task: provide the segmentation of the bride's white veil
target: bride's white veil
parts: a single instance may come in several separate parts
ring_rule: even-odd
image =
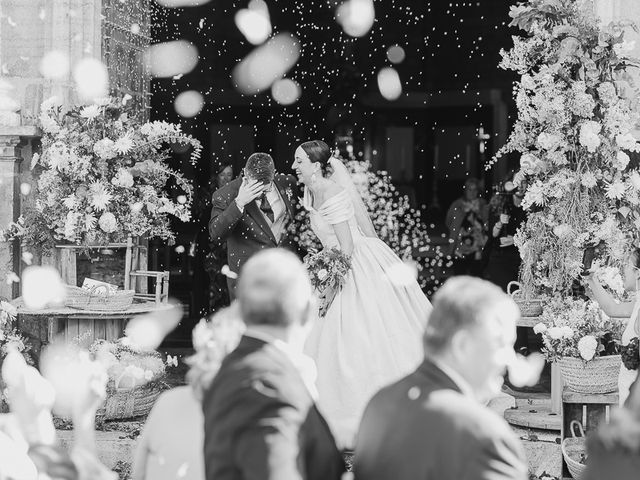
[[[377,234],[363,201],[356,187],[346,166],[339,159],[332,156],[329,160],[329,164],[332,166],[333,172],[330,178],[336,183],[346,189],[350,196],[352,201],[357,222],[364,235],[368,237],[377,238]]]

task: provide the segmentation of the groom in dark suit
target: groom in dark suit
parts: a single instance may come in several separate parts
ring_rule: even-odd
[[[227,241],[228,265],[233,274],[237,275],[245,261],[255,253],[265,248],[282,247],[294,250],[293,243],[288,233],[287,227],[294,217],[294,212],[292,204],[296,182],[292,175],[276,175],[273,159],[267,153],[254,153],[249,157],[243,170],[244,176],[237,178],[215,192],[212,198],[212,209],[209,230],[211,241],[218,244]],[[228,276],[229,291],[232,299],[235,299],[235,279]]]
[[[238,302],[240,313],[247,328],[237,348],[225,358],[203,399],[205,441],[204,446],[206,480],[339,480],[345,467],[328,425],[316,407],[315,368],[314,361],[302,353],[305,340],[314,317],[315,305],[309,280],[303,265],[295,255],[282,249],[270,249],[256,254],[244,265],[238,283]]]
[[[504,419],[484,406],[484,402],[499,392],[506,365],[515,355],[513,348],[519,311],[512,299],[496,286],[484,280],[464,276],[451,278],[436,293],[423,339],[425,359],[415,372],[377,393],[366,408],[357,437],[354,468],[355,480],[527,480],[527,464],[521,444]]]

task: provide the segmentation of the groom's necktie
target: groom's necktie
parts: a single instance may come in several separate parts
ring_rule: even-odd
[[[263,193],[261,198],[259,207],[263,214],[273,223],[274,221],[274,213],[265,193]]]

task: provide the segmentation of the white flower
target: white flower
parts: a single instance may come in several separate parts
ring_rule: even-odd
[[[96,217],[92,214],[86,214],[84,219],[85,229],[86,231],[90,231],[94,229],[96,225],[97,221]]]
[[[614,162],[613,163],[614,167],[619,170],[623,170],[626,168],[630,161],[630,157],[625,152],[621,151],[619,151],[616,156],[616,158]]]
[[[613,49],[617,56],[621,57],[625,57],[634,50],[635,46],[635,41],[630,41],[624,40],[623,42],[617,43],[613,45]]]
[[[533,155],[528,153],[526,153],[521,156],[520,163],[521,168],[525,173],[530,174],[534,174],[536,170],[536,166],[538,162],[538,158]]]
[[[629,175],[628,179],[631,184],[636,190],[640,190],[640,174],[637,170],[633,170]]]
[[[42,102],[41,107],[41,111],[46,112],[52,109],[57,107],[62,106],[62,102],[60,98],[56,96],[52,96]]]
[[[595,175],[591,172],[585,172],[580,178],[581,184],[587,188],[592,188],[596,186],[597,184],[597,179]]]
[[[80,112],[80,116],[89,120],[90,121],[94,120],[97,117],[101,114],[101,108],[97,105],[93,104],[82,108]]]
[[[551,151],[556,149],[560,145],[561,141],[561,137],[557,135],[543,132],[537,137],[537,141],[541,148]]]
[[[547,332],[550,338],[554,340],[558,340],[562,338],[563,336],[563,332],[561,328],[560,327],[552,326],[547,329]]]
[[[67,213],[64,228],[64,238],[70,241],[75,241],[76,235],[77,222],[80,216],[80,214],[76,212],[71,211]]]
[[[567,237],[571,235],[572,234],[572,230],[570,226],[566,224],[562,224],[555,226],[553,229],[553,233],[558,237],[562,239]]]
[[[321,269],[317,272],[317,276],[320,281],[324,280],[328,275],[328,273],[326,269]]]
[[[541,334],[547,331],[547,327],[544,323],[540,322],[541,323],[537,323],[533,328],[534,333],[537,334]]]
[[[597,350],[598,342],[594,336],[590,335],[586,335],[578,341],[578,348],[580,355],[585,361],[589,361],[593,359]]]
[[[0,301],[0,310],[2,310],[12,319],[16,318],[17,312],[17,308],[8,302],[6,301]]]
[[[93,149],[94,153],[100,158],[106,160],[114,158],[117,154],[114,148],[114,143],[111,139],[107,138],[103,138],[95,143]]]
[[[114,148],[119,154],[126,154],[133,148],[134,144],[131,133],[127,131],[127,133],[115,141]]]
[[[582,145],[586,147],[589,152],[594,153],[600,145],[601,141],[599,135],[598,135],[601,129],[601,125],[597,122],[593,121],[586,121],[580,126],[580,131],[579,140]]]
[[[111,182],[113,185],[128,188],[132,187],[134,183],[133,177],[129,171],[124,168],[120,168],[117,173],[115,177],[113,178]]]
[[[102,230],[107,233],[113,233],[117,228],[117,221],[115,217],[112,213],[108,212],[104,212],[99,219],[98,222],[99,225]]]
[[[528,74],[524,74],[521,78],[521,83],[522,87],[528,90],[533,90],[536,88],[536,84],[532,77]]]
[[[636,140],[630,132],[625,134],[620,134],[616,136],[616,142],[619,147],[625,150],[636,152],[640,151],[640,144],[637,143]]]
[[[622,182],[616,181],[608,186],[606,190],[606,196],[611,199],[622,199],[624,195],[625,191],[625,186]]]
[[[541,181],[538,180],[527,188],[523,202],[523,208],[526,209],[535,204],[535,205],[542,206],[546,203],[544,186]]]
[[[569,339],[569,338],[573,337],[574,333],[573,329],[571,327],[567,326],[563,326],[561,327],[560,328],[562,337],[565,338]]]
[[[113,196],[110,194],[106,185],[100,182],[95,182],[90,185],[90,203],[96,210],[101,211],[105,210],[111,201]]]
[[[166,362],[167,366],[172,366],[177,367],[178,365],[178,359],[177,355],[175,356],[167,355]]]
[[[73,193],[63,199],[63,203],[65,207],[71,210],[71,209],[75,208],[78,203],[78,199],[74,193]]]
[[[43,131],[52,135],[55,135],[60,132],[61,128],[59,124],[45,112],[42,112],[39,117],[41,127]]]
[[[597,88],[598,94],[599,96],[605,104],[609,104],[614,103],[617,98],[616,90],[614,84],[610,82],[602,82]]]

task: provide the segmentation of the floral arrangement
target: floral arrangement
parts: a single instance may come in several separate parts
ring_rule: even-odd
[[[192,332],[192,341],[195,353],[185,361],[191,367],[187,374],[187,380],[194,390],[196,397],[201,399],[204,393],[217,373],[222,362],[227,354],[236,348],[246,327],[239,314],[237,304],[233,303],[228,307],[222,308],[211,317],[209,321],[201,319]]]
[[[501,68],[517,72],[521,76],[514,89],[518,117],[508,141],[488,166],[508,152],[520,153],[520,168],[514,179],[525,191],[523,207],[528,213],[528,220],[514,238],[522,256],[521,279],[526,291],[567,294],[582,268],[582,255],[586,247],[602,242],[604,247],[600,254],[600,267],[617,267],[631,244],[638,245],[640,233],[640,176],[637,162],[631,159],[630,152],[640,152],[640,145],[630,132],[640,119],[637,107],[637,91],[625,70],[640,63],[628,56],[634,45],[624,39],[624,28],[634,26],[628,22],[613,23],[605,27],[599,25],[590,2],[571,0],[527,0],[510,9],[511,25],[526,31],[526,36],[513,38],[514,48],[502,52]],[[609,271],[603,275],[611,280],[609,286],[614,292],[619,278]]]
[[[594,357],[618,354],[622,332],[624,327],[622,323],[608,318],[601,311],[597,303],[587,300],[568,298],[554,298],[544,305],[541,317],[541,322],[534,326],[534,333],[542,335],[544,345],[543,352],[548,361],[554,362],[563,357],[571,357],[580,358],[586,362],[591,361]]]
[[[11,349],[16,350],[26,356],[31,347],[24,337],[17,329],[15,324],[17,313],[16,308],[6,300],[0,299],[0,361],[4,358]],[[25,357],[30,360],[29,356]]]
[[[348,160],[342,159],[351,174],[352,180],[362,198],[379,238],[389,246],[402,260],[411,260],[416,250],[430,247],[427,229],[421,219],[419,212],[412,208],[407,197],[399,194],[392,182],[390,176],[384,171],[373,171],[369,162],[352,159]],[[302,248],[306,251],[317,251],[323,248],[310,226],[308,211],[298,207],[295,221],[290,223],[290,232]],[[442,255],[440,253],[432,266],[437,262],[442,267]],[[424,259],[419,259],[424,262],[418,264],[419,271],[425,268]]]
[[[164,378],[166,371],[166,365],[159,353],[153,350],[149,351],[139,349],[131,345],[124,338],[114,342],[103,340],[97,340],[91,345],[89,350],[92,356],[104,365],[108,376],[107,389],[118,390],[129,390],[153,382],[159,382]]]
[[[174,239],[169,222],[169,214],[183,221],[189,221],[192,199],[192,186],[180,173],[169,167],[166,161],[170,156],[170,144],[180,144],[192,148],[191,158],[193,162],[200,156],[201,146],[199,141],[183,133],[178,125],[157,121],[140,124],[124,98],[121,102],[111,98],[101,100],[94,104],[65,110],[55,97],[42,103],[39,122],[43,131],[41,155],[35,154],[32,163],[36,178],[32,197],[23,217],[9,226],[2,236],[6,239],[19,237],[25,243],[49,249],[61,240],[84,246],[125,241],[128,236],[158,237],[170,240]]]
[[[351,267],[351,258],[338,249],[333,248],[331,249],[324,249],[319,252],[307,255],[304,260],[305,266],[309,274],[312,286],[320,293],[321,299],[320,316],[324,316],[332,302],[335,295],[343,286],[345,278]]]

